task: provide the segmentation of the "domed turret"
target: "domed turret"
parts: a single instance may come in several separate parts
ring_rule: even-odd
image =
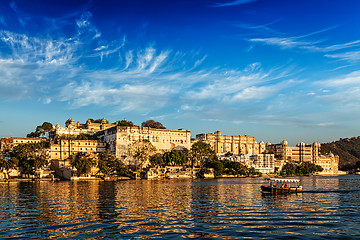
[[[65,126],[68,127],[70,125],[76,124],[75,123],[73,118],[69,118],[65,123]]]
[[[101,124],[107,124],[109,122],[103,117],[101,121]]]
[[[288,143],[285,138],[281,143],[282,145],[287,146],[288,144]]]

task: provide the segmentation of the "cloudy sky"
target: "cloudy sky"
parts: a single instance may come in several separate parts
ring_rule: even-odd
[[[86,1],[45,1],[5,0],[0,2],[0,137],[25,136],[45,121],[64,126],[65,121],[71,117],[83,123],[89,118],[98,119],[104,117],[112,122],[126,118],[137,124],[149,119],[160,121],[169,129],[185,128],[192,131],[192,135],[219,130],[224,134],[238,135],[243,134],[255,136],[257,141],[279,142],[285,138],[292,144],[302,141],[309,143],[315,141],[326,142],[359,135],[360,120],[360,1],[318,0],[209,0],[147,1],[143,0],[121,1],[100,0]]]

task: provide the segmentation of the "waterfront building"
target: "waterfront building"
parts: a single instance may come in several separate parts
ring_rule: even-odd
[[[249,168],[253,167],[255,170],[264,174],[274,173],[275,167],[275,161],[274,154],[255,154],[253,155],[247,154],[245,155],[240,155],[240,160]]]
[[[322,167],[323,171],[318,174],[322,174],[329,175],[334,174],[338,174],[339,156],[331,153],[324,155],[320,155],[321,144],[317,142],[308,145],[302,142],[294,146],[288,146],[287,140],[283,140],[280,144],[273,144],[267,143],[266,146],[267,151],[274,153],[277,160],[275,164],[277,169],[281,169],[283,165],[287,162],[296,162],[294,163],[308,162],[313,163]]]
[[[301,162],[311,162],[313,163],[317,158],[320,152],[320,143],[316,142],[310,145],[306,145],[306,144],[302,142],[298,144],[295,146],[288,146],[288,142],[284,139],[280,144],[273,144],[267,143],[266,146],[266,150],[275,154],[275,157],[280,160],[291,161],[300,163]]]
[[[96,156],[96,154],[102,152],[106,151],[106,143],[95,140],[78,140],[64,139],[60,139],[55,142],[51,142],[50,145],[51,158],[53,167],[55,165],[57,168],[62,167],[69,167],[69,163],[67,160],[72,156],[81,153]]]
[[[321,166],[323,169],[323,171],[318,174],[324,175],[328,175],[339,174],[338,168],[339,162],[339,156],[332,153],[329,153],[325,155],[319,155],[317,159],[313,162],[317,165]]]
[[[17,146],[23,144],[38,143],[47,141],[47,139],[45,138],[27,138],[13,137],[11,138],[4,138],[0,139],[0,155],[1,155],[6,159],[10,159],[10,152]],[[51,171],[47,171],[49,170],[47,165],[37,170],[36,173],[39,177],[47,176],[49,175]],[[13,177],[19,177],[21,174],[20,170],[17,166],[15,169],[11,169],[7,172],[8,176]],[[49,149],[45,149],[44,152],[46,154],[47,160],[49,160],[50,154]]]
[[[55,139],[58,137],[66,135],[67,136],[76,136],[81,134],[92,135],[93,135],[100,131],[113,127],[117,125],[117,122],[112,124],[109,124],[107,120],[104,118],[100,120],[102,121],[95,121],[91,119],[88,119],[84,124],[77,122],[75,123],[74,119],[70,118],[65,122],[65,127],[61,127],[58,123],[55,127],[51,132],[50,130],[49,135],[51,139]]]
[[[44,138],[21,138],[14,137],[10,138],[1,138],[0,141],[0,154],[3,153],[5,153],[13,150],[13,148],[21,144],[34,143],[39,143],[48,139]]]
[[[260,154],[264,152],[266,147],[264,142],[257,143],[254,137],[246,135],[240,135],[236,136],[230,135],[222,135],[219,130],[214,133],[205,133],[196,135],[196,139],[203,141],[209,144],[215,152],[217,154],[222,154],[230,152],[236,155],[241,154]]]
[[[275,169],[275,159],[274,154],[268,154],[262,153],[264,154],[246,154],[234,155],[230,157],[226,157],[223,155],[218,155],[219,160],[223,160],[227,159],[231,161],[239,162],[249,168],[255,168],[255,170],[264,174],[273,173],[274,173]]]
[[[176,149],[180,150],[183,149],[190,149],[191,143],[191,133],[189,130],[181,129],[177,130],[163,129],[159,129],[147,127],[143,127],[135,126],[131,127],[127,126],[117,126],[98,132],[97,135],[102,141],[107,143],[110,150],[112,152],[126,164],[131,164],[130,161],[132,161],[129,157],[129,145],[134,142],[139,141],[146,140],[150,142],[156,148],[157,152],[162,153]]]

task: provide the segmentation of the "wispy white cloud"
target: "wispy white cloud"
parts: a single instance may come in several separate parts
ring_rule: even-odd
[[[261,43],[266,45],[270,45],[279,47],[283,49],[304,49],[309,51],[318,52],[322,52],[327,53],[347,49],[356,47],[360,47],[360,40],[353,41],[339,44],[334,44],[332,45],[326,44],[324,40],[308,40],[309,37],[337,28],[337,26],[333,26],[328,28],[327,28],[314,32],[300,36],[290,37],[276,37],[256,38],[252,38],[247,40],[250,42],[257,43]],[[337,58],[348,61],[355,60],[357,61],[359,57],[357,51],[352,51],[352,52],[332,54],[327,54],[324,56],[332,58]]]
[[[250,31],[250,33],[246,33],[245,35],[249,36],[254,36],[256,32],[257,33],[260,34],[268,33],[273,34],[282,35],[282,33],[270,27],[272,25],[277,23],[281,21],[283,19],[277,19],[268,23],[255,25],[253,24],[245,23],[241,23],[235,24],[235,26],[241,29],[246,29],[244,30]],[[244,33],[243,35],[241,36],[244,36]]]
[[[339,76],[338,77],[322,81],[317,82],[317,84],[324,86],[322,87],[328,87],[326,88],[333,87],[337,88],[339,87],[348,88],[352,86],[355,87],[355,86],[359,86],[360,88],[360,71],[356,71],[345,75]]]
[[[62,40],[45,39],[41,39],[36,37],[30,37],[24,34],[19,34],[7,31],[0,31],[0,40],[9,46],[11,53],[10,58],[20,60],[24,62],[28,62],[40,64],[68,64],[74,59],[73,55],[76,49],[78,43],[75,41],[66,39]]]
[[[360,71],[355,71],[350,73],[325,80],[315,82],[314,85],[326,89],[320,90],[316,97],[319,101],[327,103],[331,107],[333,112],[337,111],[342,112],[357,113],[360,106]]]
[[[350,51],[348,52],[340,53],[328,54],[324,55],[329,58],[340,59],[338,60],[346,61],[351,63],[355,63],[359,61],[360,61],[360,51]]]
[[[232,1],[228,1],[221,3],[217,3],[212,6],[214,7],[223,7],[232,6],[239,5],[248,4],[256,1],[258,0],[236,0]]]
[[[80,28],[86,27],[90,25],[91,24],[90,21],[91,17],[92,19],[92,14],[90,12],[86,12],[82,14],[81,18],[76,21],[77,26]]]
[[[299,40],[299,38],[297,37],[273,37],[271,38],[257,38],[249,39],[250,42],[260,43],[277,46],[285,49],[296,48],[311,48],[317,44],[319,42],[303,41]]]

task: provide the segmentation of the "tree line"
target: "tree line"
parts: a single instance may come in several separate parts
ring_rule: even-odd
[[[290,163],[286,163],[282,168],[280,172],[281,175],[290,176],[303,176],[308,175],[312,173],[319,172],[323,171],[323,168],[320,166],[310,162],[303,162],[299,164]]]

